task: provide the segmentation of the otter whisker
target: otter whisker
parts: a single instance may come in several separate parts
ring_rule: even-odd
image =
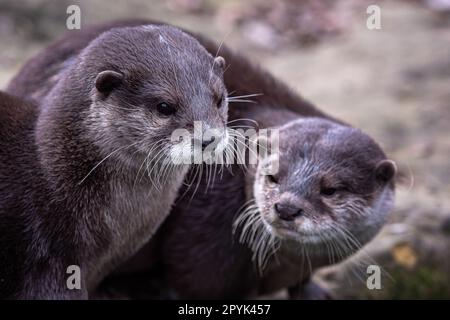
[[[230,137],[233,138],[233,141],[236,141],[236,146],[234,143],[229,145],[231,146],[236,153],[237,157],[237,160],[243,165],[245,169],[247,169],[247,165],[245,159],[245,153],[242,153],[239,151],[244,151],[248,150],[251,154],[257,158],[258,158],[258,155],[256,151],[251,148],[250,147],[246,142],[242,141],[245,137],[242,133],[232,132],[229,133]]]
[[[257,126],[259,126],[259,124],[256,120],[248,118],[236,118],[238,119],[234,119],[227,122],[227,124],[229,124],[239,121],[246,121],[254,123]]]
[[[216,177],[218,173],[218,170],[220,174],[220,170],[219,165],[216,161],[214,164],[214,168],[212,181],[212,185],[214,186],[216,181]],[[220,167],[222,166],[221,164]]]
[[[160,182],[161,186],[167,185],[166,184],[167,180],[169,179],[173,171],[176,166],[172,163],[174,162],[168,160],[168,158],[165,158],[165,160],[163,163],[163,165],[160,171]]]
[[[261,93],[257,93],[255,94],[251,94],[236,96],[232,96],[228,95],[225,100],[229,103],[234,102],[253,103],[257,103],[256,101],[249,99],[244,99],[247,98],[263,95]]]
[[[225,68],[223,72],[223,74],[225,74],[231,66],[231,63],[228,63],[228,64]]]
[[[332,240],[335,246],[337,254],[337,258],[338,258],[337,262],[339,262],[343,261],[343,259],[341,251],[342,250],[340,242],[339,242],[335,239]],[[354,285],[353,284],[352,278],[347,274],[345,275],[345,279],[350,286]],[[354,275],[354,271],[352,270],[351,271]]]
[[[255,217],[254,213],[257,211],[257,207],[254,199],[253,199],[249,201],[245,204],[245,205],[241,207],[236,215],[235,220],[233,224],[233,234],[235,234],[238,228],[241,227],[241,231],[240,240],[242,240],[246,237],[246,229],[252,225],[247,223],[248,219],[255,218]]]
[[[301,254],[303,257],[302,264],[304,265],[304,269],[309,270],[309,274],[312,274],[312,266],[311,261],[309,256],[310,246],[307,242],[306,244],[301,244],[300,249],[301,247]]]
[[[151,145],[151,147],[147,154],[144,158],[137,172],[133,185],[135,188],[139,175],[139,174],[144,166],[144,165],[149,157],[150,157],[154,149],[161,145],[162,142],[166,140],[164,139],[160,139]],[[143,175],[142,173],[141,180]]]
[[[162,179],[158,179],[158,175],[159,177],[161,176],[160,172],[161,172],[163,167],[168,163],[170,164],[170,161],[168,161],[167,156],[167,148],[163,147],[151,160],[147,160],[147,169],[148,175],[150,178],[155,188],[159,191],[162,189],[161,180]],[[158,169],[158,174],[154,174],[154,169]],[[148,169],[151,163],[152,165],[150,169]],[[163,159],[162,164],[161,163],[161,159],[162,161]],[[156,179],[151,179],[154,177]]]
[[[250,100],[240,99],[236,99],[230,100],[232,99],[227,99],[226,98],[227,102],[232,103],[257,103],[257,102]]]
[[[369,265],[375,265],[379,266],[383,274],[389,278],[389,279],[393,280],[393,278],[389,272],[388,272],[383,268],[381,266],[373,257],[368,254],[367,250],[361,245],[357,239],[348,229],[343,226],[339,227],[339,228],[342,232],[346,234],[349,239],[355,243],[357,247],[356,250],[359,250],[357,255],[351,260],[351,264],[359,264],[359,265],[364,267],[364,271],[363,271],[365,274],[365,269]]]
[[[356,248],[352,248],[354,244],[351,243],[349,239],[350,237],[346,234],[344,232],[342,228],[342,227],[337,226],[333,226],[333,230],[342,237],[344,241],[339,241],[335,239],[336,243],[341,249],[344,253],[343,256],[347,256],[349,251],[350,252],[358,251],[359,247],[358,245]],[[360,273],[358,273],[358,270],[362,271],[362,266],[363,268],[364,264],[362,264],[357,261],[354,261],[348,265],[351,273],[360,281],[364,282],[364,276]],[[351,278],[347,277],[347,282],[348,280],[351,284]],[[342,261],[345,258],[341,257]]]
[[[259,210],[254,200],[235,218],[233,225],[233,232],[234,234],[239,227],[241,232],[239,239],[240,243],[246,243],[253,252],[252,259],[256,264],[258,271],[262,274],[270,258],[279,248],[278,239],[272,233],[268,232],[260,215]]]
[[[235,140],[237,140],[240,138],[237,136],[232,132],[231,133],[230,131],[229,136],[232,141],[232,143],[228,143],[225,149],[225,152],[226,160],[231,159],[232,159],[233,155],[236,155],[237,157],[238,162],[242,163],[245,167],[245,159],[242,158],[242,154],[239,152],[238,147],[235,143]],[[233,139],[236,137],[238,139]],[[246,147],[245,144],[244,147]]]
[[[199,169],[199,175],[197,179],[196,177],[197,181],[196,186],[190,198],[190,201],[188,202],[191,202],[195,196],[195,195],[199,189],[200,184],[203,178],[203,174],[204,166],[203,164],[198,164],[200,165],[197,165]]]
[[[152,158],[148,158],[146,161],[146,171],[148,176],[151,180],[152,181],[152,185],[156,188],[158,188],[157,181],[157,177],[153,177],[157,175],[153,174],[154,169],[160,165],[160,161],[165,155],[166,150],[163,146],[156,154],[152,155]],[[155,180],[152,179],[155,178]]]
[[[246,125],[236,125],[234,126],[228,126],[228,128],[233,129],[237,128],[240,129],[246,128],[247,129],[254,129],[254,127]]]
[[[185,197],[191,189],[193,185],[197,183],[197,177],[199,174],[200,169],[201,165],[194,165],[196,166],[192,166],[190,171],[188,175],[183,183],[186,187],[186,188],[182,194],[178,198],[177,203]],[[194,198],[192,197],[189,199],[191,200]]]
[[[334,248],[331,243],[330,243],[328,239],[325,242],[330,255],[328,256],[332,259],[330,260],[331,264],[334,264],[335,262],[335,255]],[[329,232],[326,232],[328,238],[330,237]]]
[[[105,157],[92,168],[87,174],[78,184],[79,185],[81,185],[87,178],[91,173],[95,171],[95,169],[99,166],[110,157],[120,151],[124,149],[129,148],[141,142],[139,141],[136,142],[129,145],[120,147],[115,150],[109,154]]]
[[[155,163],[152,167],[151,172],[151,176],[156,180],[154,180],[158,189],[159,190],[163,190],[162,189],[164,185],[164,177],[162,173],[167,166],[171,164],[167,157],[166,151],[163,151],[158,158]],[[154,169],[156,171],[153,173]]]
[[[254,233],[255,227],[253,223],[257,221],[257,215],[255,215],[256,210],[254,209],[256,208],[250,208],[243,212],[242,215],[243,219],[239,221],[242,225],[241,228],[241,232],[240,239],[239,237],[240,242],[246,242],[250,236],[249,232],[253,231]],[[236,223],[236,227],[238,226]]]
[[[262,93],[254,93],[256,94],[251,94],[236,96],[232,96],[228,95],[227,98],[233,98],[231,99],[238,98],[245,98],[258,96],[262,96],[264,94]]]
[[[209,165],[205,164],[204,163],[205,168],[206,180],[206,187],[204,193],[206,194],[209,188],[210,183],[211,169],[210,171],[211,167]]]
[[[321,241],[325,246],[324,250],[326,250],[327,257],[327,261],[330,262],[331,262],[330,249],[329,244],[327,240],[327,239],[320,234],[319,235],[319,236],[321,240]]]

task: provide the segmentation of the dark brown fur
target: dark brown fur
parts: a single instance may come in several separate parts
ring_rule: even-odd
[[[142,298],[143,287],[132,292],[129,286],[135,279],[139,283],[159,280],[164,297],[191,299],[220,299],[253,298],[260,295],[272,293],[284,288],[290,288],[291,298],[322,298],[328,296],[308,281],[313,271],[319,267],[336,262],[354,253],[359,247],[346,248],[344,239],[335,234],[336,240],[341,241],[340,255],[328,252],[325,242],[319,245],[303,244],[296,238],[277,236],[280,246],[275,255],[270,257],[266,267],[259,269],[248,243],[239,243],[241,228],[233,235],[233,223],[242,212],[243,206],[249,201],[254,201],[253,184],[268,184],[263,178],[254,179],[254,170],[246,171],[237,165],[216,175],[213,185],[209,185],[210,179],[205,177],[180,198],[166,221],[151,242],[153,249],[153,264],[138,277],[139,271],[133,270],[133,278],[125,275],[110,278],[101,287],[108,292],[113,288],[121,288],[131,297]],[[368,137],[358,130],[316,118],[299,122],[286,120],[291,126],[281,130],[280,145],[283,155],[280,160],[279,183],[279,195],[267,193],[265,201],[271,206],[260,214],[266,216],[271,212],[274,203],[283,201],[281,196],[288,194],[296,195],[290,201],[306,210],[303,216],[319,224],[324,218],[351,231],[362,245],[371,239],[379,230],[391,205],[392,194],[382,200],[387,207],[359,219],[360,212],[349,209],[344,213],[334,211],[334,205],[354,199],[365,201],[361,208],[374,206],[382,191],[393,193],[392,174],[385,178],[377,176],[377,165],[386,159],[380,148]],[[345,189],[334,199],[325,199],[320,193],[320,187],[326,184],[346,184]],[[292,174],[302,169],[302,161],[313,161],[318,174],[313,179]],[[273,227],[278,224],[295,225],[282,220],[274,220]],[[142,264],[141,260],[130,265]],[[269,187],[265,186],[266,192],[271,192]],[[306,257],[304,249],[309,250]]]
[[[35,107],[6,96],[1,105],[0,196],[0,244],[2,251],[0,296],[12,298],[86,298],[89,290],[118,264],[131,255],[148,240],[168,213],[187,170],[186,166],[173,166],[165,174],[162,186],[155,189],[154,180],[159,178],[158,172],[152,172],[152,179],[139,170],[147,155],[161,139],[166,147],[171,147],[169,140],[172,130],[180,127],[190,130],[194,121],[202,121],[213,127],[224,127],[227,116],[227,106],[217,107],[217,96],[224,93],[221,69],[213,65],[213,58],[198,42],[175,28],[164,26],[152,27],[117,28],[102,34],[88,32],[88,40],[84,41],[73,34],[51,46],[29,62],[9,86],[10,92],[36,103]],[[70,265],[79,265],[82,273],[82,290],[68,290],[66,284],[66,268]],[[161,101],[172,101],[177,105],[177,115],[171,117],[161,116],[155,105]],[[112,70],[119,78],[99,77],[104,70]]]
[[[252,183],[239,167],[234,167],[234,174],[225,171],[224,177],[207,190],[205,181],[201,181],[200,188],[191,202],[189,193],[180,199],[170,218],[151,243],[157,244],[153,254],[160,262],[157,268],[160,272],[154,273],[153,277],[161,277],[164,286],[175,289],[177,297],[210,298],[235,298],[270,292],[283,287],[296,286],[309,277],[309,272],[304,272],[300,278],[298,272],[299,265],[304,267],[305,259],[289,252],[281,252],[281,266],[270,265],[264,277],[260,277],[252,260],[252,252],[245,244],[241,244],[233,238],[231,230],[235,214],[248,198],[247,187]],[[230,120],[245,118],[257,120],[260,127],[281,125],[300,116],[311,117],[331,118],[315,108],[265,71],[256,66],[244,57],[236,54],[223,45],[219,52],[217,44],[201,36],[195,35],[213,56],[218,53],[226,58],[227,68],[225,79],[227,89],[235,95],[241,95],[259,93],[263,95],[250,98],[256,104],[244,103],[232,103],[229,114]],[[81,36],[74,40],[66,39],[67,44],[57,45],[51,50],[56,54],[39,58],[38,64],[46,65],[47,57],[51,62],[65,60],[64,54],[75,52],[86,45],[96,34],[118,24],[112,24],[82,32]],[[33,83],[40,80],[25,76],[23,80],[16,78],[8,89],[23,96],[37,90],[33,89]],[[142,24],[144,21],[126,21],[119,24],[131,25]],[[237,125],[254,125],[251,121],[242,121],[233,123]],[[129,286],[130,278],[124,277],[125,287]],[[320,265],[324,262],[317,259],[315,264]],[[68,46],[67,51],[60,49]],[[31,84],[25,84],[29,78]],[[135,276],[138,271],[133,270]],[[113,281],[116,286],[118,281]]]
[[[260,276],[252,258],[252,251],[232,235],[232,225],[236,214],[245,202],[253,197],[247,193],[253,183],[253,178],[239,167],[234,165],[233,174],[225,170],[222,176],[216,177],[214,186],[207,187],[207,179],[202,180],[192,199],[192,190],[179,199],[168,220],[151,242],[154,248],[152,256],[159,262],[153,265],[154,270],[144,267],[143,259],[138,262],[143,268],[144,277],[139,278],[137,270],[133,269],[133,278],[139,282],[149,278],[162,280],[160,285],[176,293],[171,297],[192,298],[243,298],[268,293],[284,288],[290,287],[292,296],[306,298],[311,290],[315,297],[323,297],[314,285],[307,283],[311,273],[316,267],[330,263],[329,257],[313,257],[311,271],[305,257],[288,249],[295,241],[284,247],[278,252],[279,265],[272,259],[265,271],[264,276]],[[342,122],[334,119],[318,110],[288,88],[281,82],[243,56],[235,53],[225,46],[221,46],[200,35],[195,36],[212,54],[219,53],[227,62],[227,70],[225,74],[225,82],[227,89],[235,95],[242,95],[259,93],[263,95],[248,98],[257,103],[230,103],[229,120],[249,119],[258,121],[260,128],[283,125],[300,117],[320,117],[304,137],[313,146],[329,131],[321,128],[325,124],[325,128],[332,127]],[[361,172],[340,172],[353,182],[353,192],[360,192],[359,196],[369,195],[375,190],[380,190],[373,175],[377,163],[385,158],[383,152],[369,139],[354,129],[347,127],[347,135],[339,136],[343,141],[334,141],[339,151],[337,158],[330,157],[332,154],[322,154],[322,158],[329,161],[328,166],[339,165],[345,158],[355,153],[360,157]],[[110,278],[102,288],[117,287],[124,289],[133,296],[129,289],[131,278],[125,275]],[[293,138],[285,137],[285,147],[301,153],[303,143],[293,144]],[[235,126],[245,125],[256,126],[252,121],[243,120],[234,122]],[[291,137],[302,136],[302,128]],[[138,290],[134,297],[141,297],[142,290]],[[359,148],[367,145],[367,153]],[[330,118],[334,123],[322,122]],[[302,189],[309,189],[308,185],[302,185]],[[297,163],[293,154],[292,163]],[[389,189],[394,187],[389,181]],[[283,187],[289,187],[286,181]],[[367,178],[374,183],[367,183]],[[368,232],[368,239],[373,235]],[[126,272],[128,266],[121,271]],[[292,188],[299,188],[294,184]],[[372,199],[366,199],[371,203]]]
[[[284,83],[279,81],[268,72],[242,55],[223,45],[200,34],[184,30],[193,36],[214,56],[220,55],[227,58],[224,77],[228,92],[233,96],[252,94],[261,94],[250,98],[255,104],[236,102],[229,111],[229,119],[233,120],[241,118],[252,118],[252,114],[263,106],[267,106],[269,112],[274,109],[289,110],[301,116],[313,116],[326,118],[341,122],[324,113],[292,90]],[[30,60],[24,67],[22,72],[12,79],[6,90],[20,97],[30,99],[36,91],[38,95],[43,90],[42,86],[58,72],[61,64],[76,55],[100,34],[115,27],[134,26],[146,24],[162,24],[156,21],[135,19],[129,20],[117,21],[97,26],[85,27],[81,30],[73,31]],[[260,121],[263,127],[268,117],[265,113],[260,119],[253,119]]]

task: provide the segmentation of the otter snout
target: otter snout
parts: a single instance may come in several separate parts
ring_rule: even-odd
[[[301,208],[291,203],[287,203],[279,202],[274,204],[274,209],[277,215],[281,220],[290,221],[294,220],[297,217],[302,215],[304,211],[303,208]]]

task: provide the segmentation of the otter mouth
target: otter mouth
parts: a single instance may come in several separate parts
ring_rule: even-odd
[[[218,157],[222,156],[227,144],[227,137],[225,134],[214,138],[209,142],[203,143],[199,146],[193,143],[191,147],[191,151],[192,157],[198,157],[202,160],[200,162],[211,163],[218,161]],[[211,145],[212,142],[215,145]],[[197,164],[194,160],[194,164]]]
[[[287,225],[285,225],[279,224],[281,225],[276,225],[272,224],[271,227],[271,232],[281,237],[297,238],[300,235],[294,226]]]
[[[326,242],[328,237],[323,236],[319,235],[317,231],[311,231],[299,230],[298,226],[292,223],[286,223],[275,221],[271,223],[263,219],[264,222],[269,232],[277,237],[281,238],[279,239],[292,240],[306,244],[322,244]]]
[[[315,233],[303,233],[293,228],[289,227],[277,227],[273,229],[273,234],[282,239],[288,240],[292,240],[299,243],[303,244],[316,245],[321,245],[326,243],[326,239],[320,236]]]
[[[181,141],[176,140],[172,141],[172,145],[170,153],[173,162],[179,164],[193,165],[205,163],[209,164],[218,162],[218,158],[222,156],[227,145],[228,137],[226,133],[215,136],[207,141],[200,139],[194,139],[191,134],[189,134],[181,139]]]

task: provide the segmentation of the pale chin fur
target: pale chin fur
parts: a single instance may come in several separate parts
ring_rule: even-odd
[[[364,223],[359,224],[359,228],[355,228],[352,232],[358,239],[363,244],[369,242],[372,238],[376,236],[381,229],[385,223],[391,211],[394,206],[394,191],[386,187],[384,189],[376,199],[371,207],[367,209],[365,216]]]
[[[293,228],[280,226],[276,226],[273,219],[275,214],[271,211],[268,216],[272,217],[272,221],[268,221],[268,219],[262,214],[262,219],[266,227],[266,230],[275,236],[283,240],[289,240],[296,241],[303,244],[308,244],[315,245],[324,244],[325,240],[326,241],[334,240],[330,236],[331,229],[326,227],[319,230],[314,226],[314,222],[309,218],[305,218],[302,222],[301,226],[295,225]],[[320,236],[317,234],[320,233]]]

